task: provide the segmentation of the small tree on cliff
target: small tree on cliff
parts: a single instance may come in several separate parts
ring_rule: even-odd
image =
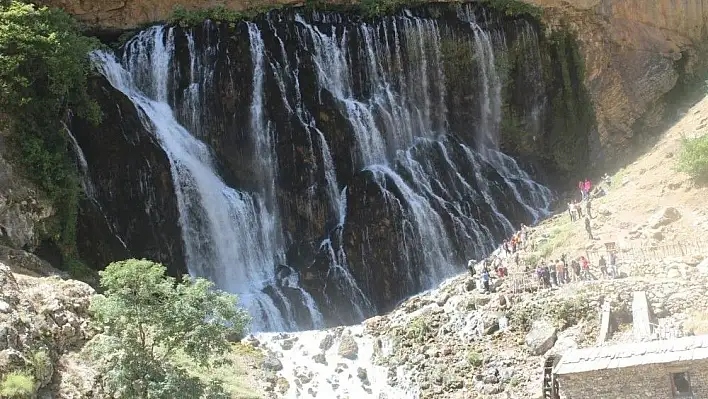
[[[118,393],[125,398],[156,398],[160,399],[199,398],[226,398],[221,381],[215,380],[205,383],[181,368],[175,360],[175,354],[184,354],[204,368],[213,364],[213,355],[229,351],[228,335],[242,337],[250,319],[248,314],[237,306],[237,297],[214,289],[208,280],[185,277],[179,282],[165,275],[165,266],[150,261],[131,259],[113,263],[100,273],[104,295],[97,296],[91,304],[91,312],[103,329],[103,335],[98,337],[91,346],[91,353],[100,364],[104,386],[111,393]]]

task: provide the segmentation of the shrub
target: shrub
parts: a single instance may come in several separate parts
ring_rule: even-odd
[[[359,4],[360,10],[364,17],[369,18],[377,18],[386,15],[390,15],[405,7],[412,7],[423,3],[419,0],[361,0]]]
[[[31,367],[35,377],[39,380],[43,380],[45,378],[51,378],[53,372],[53,368],[52,361],[47,351],[43,350],[39,350],[31,353],[30,361]]]
[[[521,16],[525,15],[538,20],[543,16],[543,8],[517,0],[482,0],[480,3],[487,7],[498,10],[508,16]]]
[[[406,334],[408,338],[420,343],[424,343],[430,330],[430,329],[425,320],[421,317],[417,317],[411,322]]]
[[[467,355],[467,359],[469,364],[473,367],[479,367],[483,364],[484,360],[481,354],[475,350],[470,350]]]
[[[0,397],[16,399],[23,398],[30,398],[34,392],[34,380],[32,376],[21,372],[12,372],[5,376],[5,377],[0,384]]]
[[[525,265],[529,265],[530,267],[535,268],[538,264],[540,260],[540,256],[538,254],[534,253],[528,253],[523,257],[523,261]]]
[[[237,297],[214,289],[208,280],[186,277],[178,282],[173,278],[165,276],[165,266],[146,260],[129,260],[112,263],[100,274],[105,296],[99,296],[92,302],[90,310],[104,331],[104,337],[95,341],[89,350],[99,362],[105,385],[109,391],[122,397],[179,399],[207,397],[212,398],[229,397],[224,391],[222,380],[213,379],[205,383],[184,367],[184,355],[199,367],[213,367],[215,355],[227,352],[230,347],[227,336],[242,337],[250,319],[245,311],[237,307]]]
[[[684,138],[682,143],[682,147],[678,159],[678,169],[689,174],[695,180],[703,182],[708,182],[708,134],[697,138],[690,139]]]
[[[169,23],[177,24],[183,27],[196,26],[200,25],[207,19],[214,21],[230,23],[230,27],[233,28],[237,22],[244,20],[250,20],[261,14],[282,7],[281,5],[273,4],[261,7],[250,7],[244,10],[239,11],[230,9],[220,5],[214,7],[188,10],[181,5],[176,5],[173,9],[172,14],[169,19]]]
[[[575,325],[589,318],[596,317],[596,310],[591,307],[587,298],[580,296],[574,296],[574,297],[560,300],[555,306],[550,308],[549,313],[554,319],[556,323],[562,329]]]
[[[532,305],[527,305],[520,307],[514,307],[509,315],[509,321],[511,326],[517,331],[525,332],[529,331],[532,325],[533,321],[537,319],[542,314],[542,310],[538,306]]]

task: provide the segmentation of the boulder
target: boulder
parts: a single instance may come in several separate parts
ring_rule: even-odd
[[[326,351],[333,346],[334,342],[334,338],[331,334],[327,334],[321,341],[318,347],[324,351]]]
[[[651,231],[651,238],[656,239],[654,240],[660,241],[664,239],[664,235],[662,231],[658,229],[656,230]]]
[[[366,369],[361,367],[358,367],[357,372],[357,376],[361,382],[365,385],[369,385],[368,374]]]
[[[552,348],[556,341],[557,337],[557,328],[552,325],[549,321],[543,320],[534,321],[534,322],[530,331],[527,335],[525,341],[530,350],[533,355],[542,355]]]
[[[354,339],[351,334],[346,334],[342,336],[338,349],[339,356],[352,360],[356,359],[358,354],[358,345]]]
[[[270,354],[264,358],[262,363],[262,367],[267,370],[275,371],[279,371],[283,369],[283,366],[280,360],[273,354]]]
[[[284,350],[288,350],[292,349],[294,345],[295,339],[287,339],[282,342],[281,343],[281,348]]]
[[[14,275],[9,267],[0,262],[0,376],[12,371],[21,370],[31,367],[34,373],[36,388],[50,391],[58,397],[105,397],[95,395],[96,379],[92,377],[88,367],[82,359],[69,362],[62,361],[68,354],[73,353],[95,336],[96,332],[89,320],[88,309],[95,292],[93,288],[82,282],[51,277],[36,277]],[[49,387],[53,380],[55,385]],[[69,378],[76,375],[80,378]]]
[[[681,272],[676,268],[672,268],[668,270],[667,274],[667,278],[673,279],[677,278],[681,278],[682,276]]]
[[[320,353],[313,356],[312,359],[315,363],[323,364],[324,365],[328,365],[325,354],[324,353]]]
[[[651,228],[656,229],[662,226],[665,226],[674,222],[681,218],[681,214],[676,208],[670,207],[665,207],[656,212],[653,216],[649,219],[648,224]]]
[[[34,249],[39,243],[41,236],[42,224],[55,213],[50,201],[38,188],[22,176],[22,170],[15,167],[7,160],[11,158],[9,149],[7,145],[0,144],[0,242],[6,243],[15,248],[27,248]],[[2,137],[5,133],[5,129],[0,129],[0,143],[2,143]]]

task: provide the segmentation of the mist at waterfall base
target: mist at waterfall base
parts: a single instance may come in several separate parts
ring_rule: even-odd
[[[548,214],[552,193],[529,176],[514,159],[499,151],[502,84],[494,57],[507,51],[508,35],[492,17],[470,5],[457,7],[453,22],[407,12],[368,24],[331,13],[273,12],[255,22],[239,23],[235,28],[208,22],[193,30],[167,26],[149,27],[127,42],[118,56],[102,50],[91,54],[99,72],[134,104],[145,128],[153,134],[168,157],[177,203],[185,259],[190,275],[208,277],[219,288],[236,294],[254,317],[253,331],[291,331],[359,321],[386,310],[405,297],[427,289],[463,270],[467,260],[489,254],[520,222],[533,223]],[[473,52],[476,65],[468,71],[474,82],[476,124],[463,131],[453,130],[454,110],[450,108],[443,41],[453,40]],[[229,176],[229,164],[214,143],[231,134],[217,118],[213,103],[225,86],[250,102],[235,115],[243,156],[233,161],[247,166],[248,181]],[[517,21],[513,40],[528,48],[529,75],[539,74],[538,41],[534,28],[526,20]],[[305,241],[314,254],[294,262],[291,252]],[[248,39],[247,53],[233,54],[234,40]],[[529,126],[545,111],[542,100],[530,114]],[[248,92],[232,90],[246,75]],[[84,182],[86,188],[101,182]],[[249,57],[245,73],[243,56]]]

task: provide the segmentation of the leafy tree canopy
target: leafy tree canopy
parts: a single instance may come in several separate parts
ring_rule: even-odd
[[[212,288],[212,284],[205,279],[185,277],[179,282],[165,275],[166,268],[162,265],[146,260],[130,260],[112,263],[101,273],[101,285],[105,290],[104,295],[96,298],[91,305],[91,310],[96,320],[103,328],[104,336],[92,345],[92,352],[97,358],[102,360],[105,386],[113,393],[120,393],[121,397],[134,398],[185,399],[190,398],[227,398],[221,381],[214,380],[207,384],[192,375],[175,361],[176,354],[185,354],[202,367],[210,365],[214,355],[229,351],[228,336],[241,338],[250,320],[248,314],[237,306],[237,297]]]
[[[37,6],[14,0],[0,3],[0,106],[11,113],[22,114],[26,112],[34,112],[57,117],[68,107],[76,107],[81,112],[87,114],[97,111],[90,103],[86,94],[86,78],[90,67],[87,54],[99,45],[95,39],[82,35],[78,26],[71,16],[58,9]]]

